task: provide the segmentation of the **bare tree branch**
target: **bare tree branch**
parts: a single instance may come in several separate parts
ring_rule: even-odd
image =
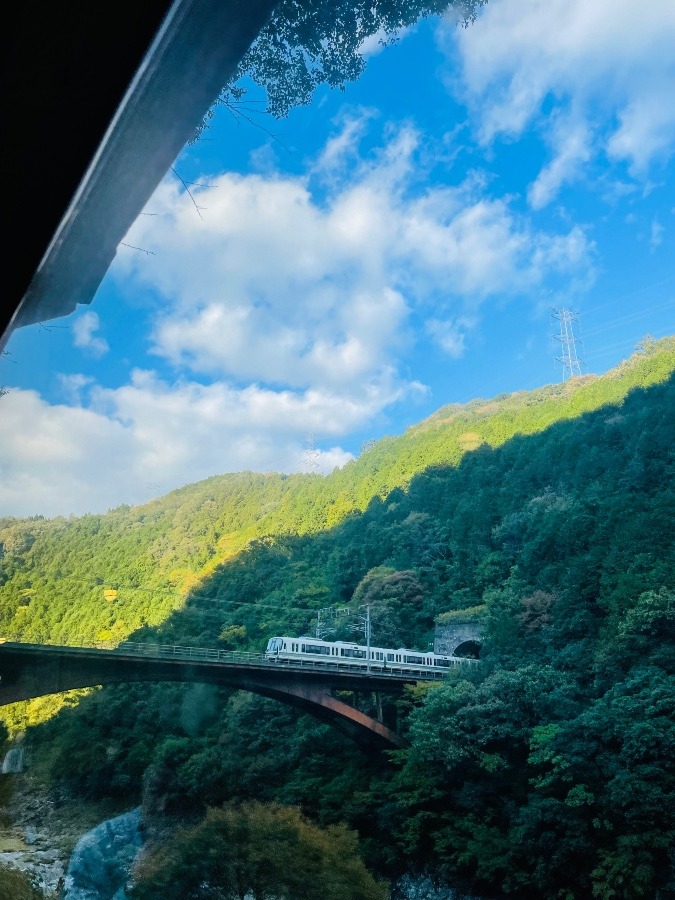
[[[280,145],[287,153],[291,152],[287,146],[272,132],[267,128],[246,114],[246,112],[255,113],[266,114],[265,109],[250,109],[243,103],[237,105],[221,96],[217,102],[228,110],[232,115],[237,123],[240,124],[240,119],[242,119],[255,127],[260,129]],[[261,101],[251,101],[245,103],[263,102]]]
[[[171,170],[174,174],[182,183],[187,193],[192,201],[195,208],[198,213],[199,217],[203,220],[200,210],[204,208],[199,206],[196,201],[192,193],[189,188],[188,184],[178,173],[175,168],[171,167]]]
[[[135,246],[124,242],[120,242],[120,245],[145,253],[147,255],[156,255],[155,251],[150,251],[146,249]]]

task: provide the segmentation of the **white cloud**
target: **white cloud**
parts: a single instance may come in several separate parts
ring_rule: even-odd
[[[538,231],[512,211],[507,200],[486,198],[483,182],[470,176],[461,187],[421,187],[420,156],[429,152],[413,127],[386,128],[387,140],[377,153],[354,163],[370,113],[344,119],[340,132],[329,140],[310,172],[331,175],[317,190],[309,177],[222,174],[211,187],[192,188],[203,215],[197,216],[191,200],[174,180],[166,180],[152,199],[152,208],[162,216],[140,217],[127,241],[133,245],[153,247],[154,257],[119,249],[116,272],[168,299],[170,308],[158,317],[154,333],[154,351],[176,366],[245,383],[251,381],[297,389],[315,388],[357,397],[363,386],[389,379],[409,338],[408,325],[412,309],[425,318],[438,316],[438,304],[458,315],[466,306],[473,310],[490,296],[537,291],[546,280],[591,271],[593,248],[579,227],[559,235]]]
[[[3,428],[0,433],[0,513],[4,515],[49,515],[81,513],[91,510],[104,510],[123,501],[120,487],[127,475],[132,476],[130,491],[134,493],[133,474],[135,464],[133,450],[122,424],[84,409],[59,405],[51,406],[32,391],[13,389],[1,400]]]
[[[384,48],[392,43],[398,43],[405,39],[408,35],[414,32],[414,26],[411,26],[402,28],[393,36],[387,33],[385,29],[381,29],[364,39],[358,49],[359,54],[367,59],[374,56],[378,55]]]
[[[651,224],[650,239],[649,243],[651,252],[654,252],[658,246],[662,243],[664,228],[655,217]]]
[[[630,0],[491,0],[473,26],[462,30],[447,22],[441,29],[440,40],[450,59],[459,58],[459,70],[447,79],[451,89],[465,100],[472,111],[480,140],[487,144],[499,135],[515,139],[531,126],[541,127],[553,148],[553,159],[530,188],[531,203],[538,208],[551,200],[563,184],[576,178],[593,151],[627,163],[634,177],[646,178],[648,167],[671,156],[675,145],[675,54],[675,5],[669,0],[655,0],[645,5]],[[548,121],[544,109],[553,109]]]
[[[581,282],[592,273],[593,246],[578,226],[560,234],[539,231],[512,210],[507,199],[486,197],[484,181],[471,176],[460,187],[425,186],[420,166],[422,139],[412,127],[387,128],[385,145],[364,160],[355,155],[362,129],[343,121],[343,130],[304,179],[271,172],[246,176],[224,173],[213,186],[191,188],[202,211],[201,218],[179,183],[167,178],[151,200],[152,217],[141,215],[126,243],[154,250],[151,257],[121,246],[113,271],[126,294],[147,288],[158,304],[151,345],[167,365],[164,376],[137,368],[126,385],[105,388],[76,373],[60,377],[63,394],[72,405],[50,405],[32,391],[14,390],[2,400],[3,428],[0,438],[0,514],[51,514],[105,510],[122,502],[135,503],[213,474],[244,469],[290,471],[303,470],[302,445],[307,432],[315,433],[321,449],[319,465],[324,472],[352,458],[340,445],[345,436],[370,427],[391,404],[423,395],[426,387],[401,374],[414,339],[410,319],[429,323],[417,339],[434,342],[455,358],[465,351],[480,308],[490,298],[522,293],[538,299],[557,284]],[[76,320],[75,336],[85,350],[97,345],[98,317],[87,312]]]
[[[61,374],[57,375],[63,395],[70,405],[75,406],[81,406],[83,403],[83,392],[96,382],[93,377],[77,373],[67,375]]]
[[[94,335],[100,326],[99,316],[91,310],[80,315],[74,319],[72,324],[73,334],[73,342],[75,347],[85,350],[89,355],[99,358],[106,354],[109,350],[108,344],[102,337]]]
[[[620,125],[610,137],[608,143],[608,151],[612,157],[630,160],[632,170],[636,175],[645,173],[653,159],[665,159],[672,155],[675,138],[675,112],[673,98],[675,91],[675,66],[671,60],[666,73],[654,73],[654,80],[641,83],[639,94],[630,99],[618,114]],[[675,25],[669,31],[672,56],[672,43],[675,39]]]
[[[527,198],[534,209],[541,209],[554,199],[563,185],[571,183],[580,177],[585,163],[591,158],[591,138],[588,125],[582,118],[572,115],[564,115],[554,118],[549,139],[555,154],[551,162],[543,168],[535,180],[530,186]]]
[[[358,154],[359,144],[365,133],[369,122],[376,114],[376,110],[360,108],[357,112],[347,112],[342,118],[340,129],[326,141],[325,145],[320,153],[315,167],[316,171],[324,175],[345,164],[349,160],[354,159]]]
[[[368,393],[361,405],[311,391],[301,394],[268,391],[252,386],[240,392],[220,383],[207,386],[189,383],[171,387],[149,372],[135,371],[130,384],[116,390],[94,388],[91,408],[47,404],[36,392],[13,389],[2,400],[3,429],[0,434],[0,515],[53,515],[104,511],[123,502],[134,503],[219,472],[250,470],[302,471],[303,465],[301,436],[310,428],[332,445],[321,449],[318,462],[320,472],[328,472],[353,457],[334,442],[337,437],[366,421],[382,401],[375,391]]]
[[[427,326],[428,332],[443,350],[450,356],[457,359],[463,356],[466,350],[466,343],[467,333],[477,325],[477,319],[461,316],[454,320],[446,320],[432,319],[428,321]]]

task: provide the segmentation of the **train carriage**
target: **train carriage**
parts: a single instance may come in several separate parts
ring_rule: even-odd
[[[331,642],[308,636],[295,637],[280,636],[269,639],[264,658],[280,662],[297,663],[312,662],[340,668],[359,668],[374,671],[428,672],[448,669],[455,665],[472,661],[461,658],[404,648],[384,648],[340,641]]]

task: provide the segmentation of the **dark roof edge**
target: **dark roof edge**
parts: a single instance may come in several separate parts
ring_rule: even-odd
[[[16,327],[68,315],[80,304],[90,304],[115,255],[120,242],[212,104],[270,14],[277,0],[175,0],[118,108],[25,293],[0,341],[0,351]]]

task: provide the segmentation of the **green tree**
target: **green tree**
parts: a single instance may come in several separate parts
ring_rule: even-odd
[[[392,43],[401,31],[426,16],[441,14],[453,7],[460,20],[467,24],[474,19],[477,11],[487,0],[335,0],[329,4],[319,0],[283,0],[276,7],[270,20],[243,59],[233,80],[221,96],[221,102],[236,111],[236,105],[243,95],[243,88],[235,86],[244,75],[265,88],[268,98],[268,111],[276,117],[286,116],[293,107],[309,103],[316,88],[323,82],[333,88],[342,88],[346,82],[355,81],[366,67],[361,47],[367,39],[380,34],[382,43]]]
[[[357,586],[353,596],[353,604],[360,606],[371,605],[372,640],[375,645],[390,647],[408,646],[418,638],[420,619],[424,619],[423,604],[424,590],[414,571],[396,571],[386,566],[379,566],[370,570]],[[427,620],[427,628],[432,624]]]
[[[44,900],[44,894],[32,879],[27,875],[9,867],[0,866],[0,897],[9,900]]]
[[[356,834],[342,825],[321,829],[307,821],[297,808],[251,803],[208,810],[205,819],[195,827],[178,830],[166,844],[148,853],[138,867],[132,897],[138,900],[244,900],[248,897],[258,900],[385,900],[388,893],[385,884],[376,882],[366,869],[359,855]]]

